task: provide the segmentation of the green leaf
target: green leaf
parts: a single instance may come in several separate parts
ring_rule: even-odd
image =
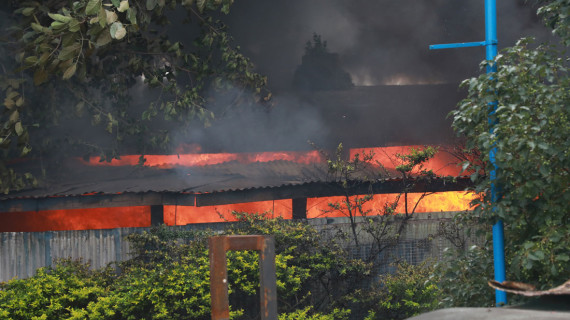
[[[204,12],[203,11],[205,7],[206,0],[197,0],[197,6],[200,12]]]
[[[120,0],[111,0],[112,4],[116,7],[119,7],[120,5]]]
[[[25,16],[29,16],[32,15],[35,9],[34,7],[27,7],[22,10],[22,14]]]
[[[529,252],[528,257],[530,260],[539,261],[544,259],[544,257],[545,257],[543,252],[539,250],[533,252]]]
[[[59,14],[48,13],[48,16],[54,20],[57,21],[64,23],[68,23],[73,20],[73,18],[68,16],[66,16]]]
[[[113,39],[121,40],[126,34],[126,30],[121,22],[115,22],[111,25],[110,30],[110,34]]]
[[[157,4],[157,0],[147,0],[146,3],[146,9],[149,11],[155,10],[153,9],[155,8]]]
[[[59,54],[58,57],[59,60],[63,61],[71,59],[78,55],[80,48],[80,44],[78,43],[74,43],[73,45],[67,46],[62,49]]]
[[[102,4],[101,0],[89,0],[85,9],[85,14],[88,15],[92,15],[97,14],[102,6]]]
[[[112,38],[110,32],[106,32],[104,29],[103,33],[102,31],[96,41],[96,45],[99,47],[103,46],[111,42],[112,40]]]
[[[44,28],[43,26],[37,23],[32,22],[30,25],[33,30],[39,32],[44,32],[43,28]]]
[[[16,110],[15,110],[10,114],[9,119],[9,121],[13,123],[15,123],[19,121],[19,112]]]
[[[76,104],[75,108],[75,112],[78,117],[82,117],[83,116],[83,112],[85,103],[84,101],[80,101],[80,102]]]
[[[34,72],[33,79],[34,85],[38,86],[46,82],[48,78],[48,75],[45,69],[41,68],[39,69],[38,69]]]
[[[102,7],[101,7],[98,14],[98,20],[99,24],[103,29],[106,25],[106,21],[107,17],[106,10]]]
[[[74,75],[76,71],[77,66],[76,62],[66,69],[63,75],[63,80],[65,80],[69,79]]]
[[[36,63],[38,61],[38,57],[34,56],[30,56],[30,57],[25,58],[24,62],[28,65],[32,65]]]
[[[21,136],[23,134],[24,130],[22,125],[21,122],[17,122],[14,127],[15,131],[17,135],[17,136]]]
[[[72,21],[68,23],[69,27],[69,31],[72,32],[76,32],[80,30],[81,23],[78,21],[74,19],[72,19]]]
[[[129,8],[127,11],[127,18],[131,24],[136,25],[137,23],[137,13],[136,8]]]
[[[118,15],[113,11],[105,10],[106,16],[106,22],[107,24],[111,24],[117,21],[118,17]]]
[[[122,0],[120,3],[120,5],[117,10],[120,12],[124,12],[129,9],[129,4],[128,0]]]

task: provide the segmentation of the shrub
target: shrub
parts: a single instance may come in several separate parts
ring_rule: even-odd
[[[87,317],[86,306],[96,301],[98,297],[106,295],[105,284],[107,280],[106,270],[95,272],[89,270],[89,265],[80,262],[82,261],[58,260],[53,267],[38,269],[35,275],[27,279],[14,279],[2,285],[0,292],[0,319],[82,319]]]
[[[349,254],[333,239],[326,239],[313,227],[302,222],[288,221],[281,218],[268,219],[263,215],[253,215],[245,213],[234,213],[240,223],[232,226],[225,232],[229,234],[270,234],[275,237],[276,249],[276,265],[279,306],[279,312],[290,312],[310,306],[315,310],[321,312],[332,312],[337,306],[337,302],[357,288],[356,284],[369,278],[371,265],[356,259],[349,258]]]
[[[438,308],[441,295],[441,291],[437,285],[437,281],[431,277],[434,268],[430,266],[425,262],[418,265],[413,265],[406,263],[401,263],[397,265],[397,270],[395,274],[389,274],[380,276],[379,280],[372,288],[359,291],[359,292],[351,297],[352,302],[359,306],[360,309],[368,310],[367,320],[380,319],[404,319],[428,311],[433,310]]]
[[[344,320],[348,319],[350,312],[349,310],[335,309],[329,314],[324,314],[316,312],[312,312],[312,307],[309,306],[295,311],[290,313],[283,313],[278,316],[278,320]]]
[[[489,307],[494,306],[494,302],[493,289],[488,286],[487,281],[493,278],[493,267],[492,254],[491,250],[473,245],[465,251],[453,251],[446,248],[445,257],[441,262],[436,264],[435,273],[439,279],[439,285],[442,290],[442,306],[447,307]]]

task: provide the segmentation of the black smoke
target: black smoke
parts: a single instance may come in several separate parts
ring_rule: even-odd
[[[485,55],[484,48],[470,48],[432,51],[428,50],[429,44],[480,41],[484,41],[484,0],[478,0],[307,0],[237,0],[226,20],[237,42],[258,67],[258,71],[269,76],[271,85],[277,89],[288,89],[291,84],[295,68],[300,64],[306,41],[311,39],[313,33],[319,34],[327,41],[329,50],[338,53],[345,69],[350,72],[356,85],[362,84],[377,85],[388,82],[396,76],[406,75],[422,82],[456,83],[479,72],[478,65]],[[542,40],[549,39],[550,30],[546,28],[535,14],[536,10],[531,1],[519,0],[502,1],[497,1],[499,47],[512,46],[519,37],[534,36]]]

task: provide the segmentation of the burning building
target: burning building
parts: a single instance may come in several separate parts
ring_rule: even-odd
[[[277,135],[268,134],[267,123],[276,120],[268,117],[264,122],[252,122],[240,125],[248,129],[236,136],[222,124],[204,130],[200,143],[234,145],[225,152],[205,152],[197,145],[181,145],[178,154],[162,155],[146,155],[144,164],[138,166],[140,155],[124,155],[109,162],[100,162],[98,157],[67,160],[65,172],[48,186],[2,196],[0,202],[1,232],[64,230],[103,229],[126,227],[143,227],[157,224],[176,225],[210,222],[232,221],[231,211],[266,212],[286,218],[309,218],[342,216],[343,212],[327,212],[328,203],[337,202],[346,192],[329,174],[325,156],[305,143],[304,151],[259,151],[287,141],[298,145],[301,139],[306,140],[314,122],[299,122],[296,127],[288,128],[290,136],[278,136],[280,128],[275,124]],[[311,104],[321,126],[333,128],[331,137],[319,144],[330,150],[340,141],[346,146],[346,159],[354,159],[356,154],[373,152],[374,156],[367,169],[367,182],[371,176],[374,199],[369,205],[377,211],[408,187],[396,170],[398,163],[397,154],[405,154],[414,146],[418,148],[427,143],[451,141],[445,114],[451,108],[460,93],[443,95],[450,90],[449,86],[434,85],[430,86],[393,86],[358,88],[345,91],[320,92],[304,98]],[[468,183],[468,178],[460,178],[453,183],[438,177],[427,183],[416,184],[408,201],[418,199],[423,192],[442,192],[423,199],[417,207],[417,212],[466,211],[473,196],[463,192]],[[440,176],[456,176],[460,173],[459,159],[442,149],[425,167]],[[408,117],[422,108],[429,108],[433,114],[429,117]],[[282,127],[295,125],[295,119],[280,116]],[[367,194],[369,185],[364,183],[354,194]],[[249,145],[249,152],[237,152],[241,145]],[[376,147],[386,145],[388,141],[399,142],[400,146]],[[385,174],[379,177],[381,163]],[[395,212],[404,210],[403,202]]]

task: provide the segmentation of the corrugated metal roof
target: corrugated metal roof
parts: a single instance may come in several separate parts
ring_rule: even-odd
[[[0,196],[0,200],[23,198],[36,198],[66,196],[75,196],[94,193],[102,194],[161,192],[188,193],[206,193],[257,188],[277,187],[285,185],[294,185],[327,180],[327,170],[323,164],[303,164],[287,161],[275,161],[244,164],[234,161],[225,163],[200,167],[164,169],[149,167],[113,166],[103,167],[79,165],[71,166],[59,181],[46,182],[45,186],[35,189],[22,191]]]
[[[301,164],[289,161],[259,162],[243,164],[235,161],[200,167],[180,167],[169,169],[133,166],[90,166],[78,163],[66,167],[66,171],[58,181],[47,183],[42,187],[0,196],[0,211],[29,211],[107,206],[123,206],[153,204],[179,204],[183,202],[187,205],[203,205],[227,203],[236,203],[298,197],[332,196],[342,194],[342,187],[328,171],[327,165],[323,163]],[[378,169],[371,166],[365,166],[352,176],[356,181],[375,179],[375,193],[388,193],[401,192],[405,187],[401,178],[377,177]],[[465,179],[459,183],[453,184],[441,179],[437,179],[431,182],[423,182],[423,188],[429,188],[433,191],[460,190],[465,187]],[[370,192],[364,184],[360,184],[360,192]],[[397,173],[392,172],[392,177],[398,177]]]

